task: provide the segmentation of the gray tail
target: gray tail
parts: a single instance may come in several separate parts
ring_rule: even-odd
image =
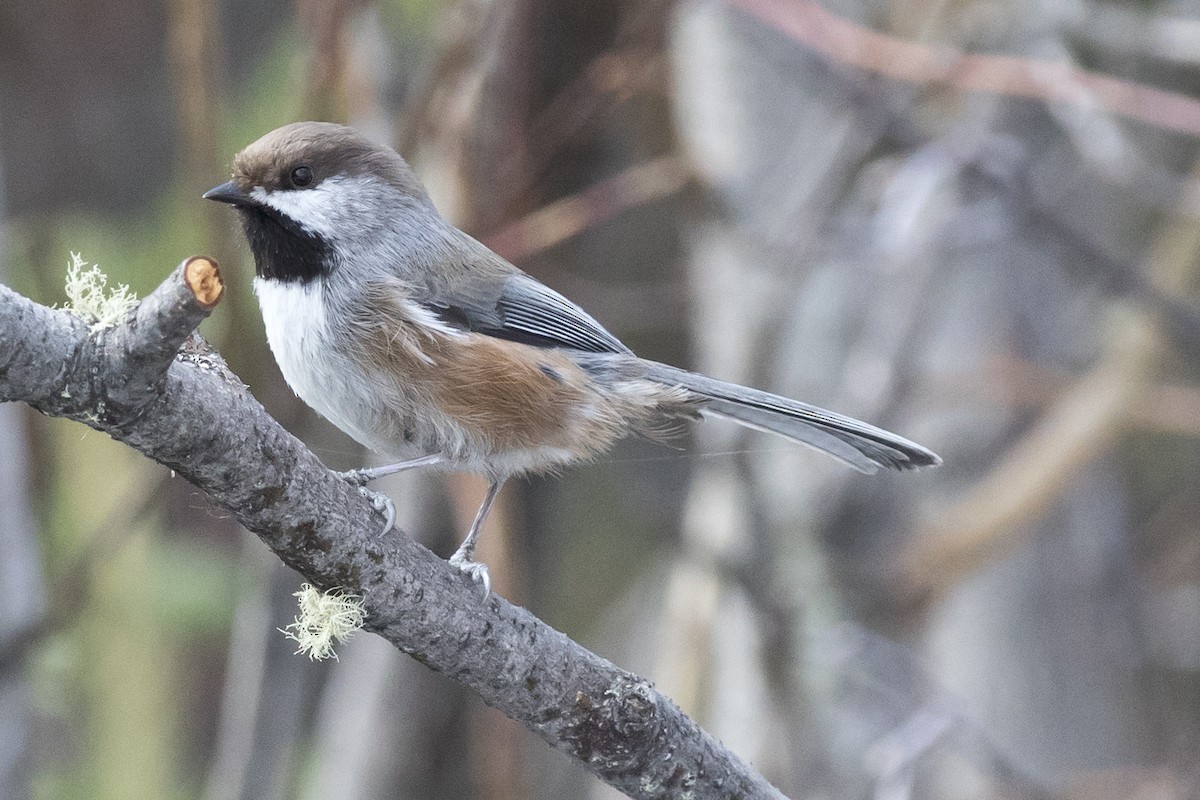
[[[909,440],[861,421],[814,406],[750,388],[718,380],[659,363],[646,361],[648,379],[665,384],[683,387],[696,396],[703,412],[735,421],[745,426],[773,433],[828,453],[864,473],[875,473],[880,466],[898,471],[941,464],[941,459],[935,453]]]

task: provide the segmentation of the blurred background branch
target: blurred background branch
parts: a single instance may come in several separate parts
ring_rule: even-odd
[[[833,61],[916,84],[944,85],[959,91],[992,93],[1079,106],[1087,110],[1118,115],[1182,133],[1200,135],[1200,99],[1083,69],[1066,61],[967,53],[942,44],[934,46],[876,32],[835,15],[810,0],[729,0],[732,6],[741,8]]]

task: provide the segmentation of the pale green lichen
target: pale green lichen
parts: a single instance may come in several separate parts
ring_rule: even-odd
[[[113,326],[122,320],[130,309],[137,303],[137,298],[126,285],[120,284],[114,289],[107,288],[107,277],[97,265],[86,262],[79,253],[71,252],[72,263],[68,266],[64,288],[68,301],[64,309],[89,323],[93,331]]]
[[[293,595],[298,598],[299,614],[292,623],[280,631],[299,644],[296,654],[305,653],[313,660],[322,660],[330,657],[337,658],[334,647],[348,639],[363,626],[364,612],[360,597],[336,589],[323,593],[307,583]]]

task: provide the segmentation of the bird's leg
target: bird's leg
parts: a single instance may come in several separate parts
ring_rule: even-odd
[[[471,577],[474,582],[483,587],[485,600],[490,594],[490,577],[486,565],[473,560],[477,540],[482,526],[496,497],[504,483],[504,479],[490,481],[486,495],[477,513],[466,537],[456,552],[450,557],[449,562]]]
[[[355,469],[336,473],[339,477],[355,486],[363,486],[376,479],[411,469],[438,464],[443,460],[441,455],[433,454],[393,464],[375,467]]]
[[[381,533],[386,534],[391,530],[395,522],[396,512],[393,501],[384,494],[368,489],[366,484],[375,479],[407,470],[439,463],[444,459],[437,453],[418,458],[379,467],[357,469],[335,473],[341,478],[357,488],[362,495],[370,500],[375,510],[386,513],[386,523]]]

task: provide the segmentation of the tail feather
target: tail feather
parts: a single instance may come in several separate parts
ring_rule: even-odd
[[[808,404],[654,362],[647,362],[647,377],[658,382],[682,387],[697,396],[704,413],[727,418],[749,427],[773,433],[828,453],[863,473],[875,473],[880,466],[898,471],[941,464],[941,458],[928,449],[897,435],[858,420]]]

